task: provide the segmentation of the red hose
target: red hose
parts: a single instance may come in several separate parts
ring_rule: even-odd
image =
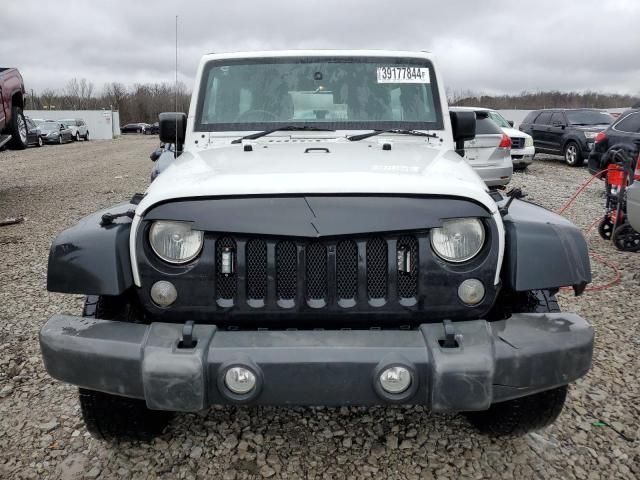
[[[621,279],[621,273],[616,264],[605,259],[599,255],[591,251],[588,253],[592,258],[604,265],[612,269],[614,273],[614,278],[605,284],[601,285],[593,285],[585,289],[585,291],[601,291],[615,286]],[[572,205],[580,194],[597,178],[602,174],[609,170],[605,169],[596,173],[578,189],[574,195],[563,205],[557,213],[562,214]],[[590,232],[601,219],[598,218],[583,232],[586,237]],[[568,290],[572,287],[563,287],[562,290]]]

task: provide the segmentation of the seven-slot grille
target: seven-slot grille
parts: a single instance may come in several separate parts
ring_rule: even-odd
[[[259,307],[269,304],[276,304],[282,308],[290,308],[304,303],[314,309],[336,304],[345,307],[355,306],[359,302],[368,303],[372,306],[381,306],[392,300],[417,299],[419,271],[418,239],[410,234],[392,237],[378,236],[360,239],[316,240],[309,241],[288,239],[284,240],[256,238],[241,239],[224,236],[216,239],[216,277],[215,295],[219,306],[228,307],[246,302],[250,307]],[[233,257],[232,273],[223,272],[223,254],[227,261],[230,251]]]
[[[511,137],[512,147],[512,149],[520,149],[524,148],[525,142],[525,138],[521,137]]]

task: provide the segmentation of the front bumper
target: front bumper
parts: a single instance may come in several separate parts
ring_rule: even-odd
[[[514,166],[530,165],[533,161],[535,150],[536,149],[532,146],[519,149],[512,149],[511,152],[512,161]]]
[[[167,323],[138,324],[62,315],[52,315],[39,334],[45,367],[52,377],[81,387],[145,400],[150,409],[178,411],[198,411],[215,404],[326,405],[368,405],[398,403],[426,405],[436,412],[484,410],[493,403],[523,396],[570,383],[585,374],[590,369],[593,345],[593,329],[585,320],[573,313],[518,314],[505,321],[491,322],[477,320],[452,323],[458,346],[450,349],[442,346],[445,335],[443,324],[424,324],[412,330],[221,331],[213,325],[196,325],[193,333],[198,343],[191,349],[179,349],[182,325]],[[227,369],[237,365],[251,367],[258,379],[256,389],[247,396],[236,396],[227,390],[222,379]],[[379,387],[378,375],[385,367],[404,365],[413,373],[413,383],[406,392],[396,395],[387,394]]]

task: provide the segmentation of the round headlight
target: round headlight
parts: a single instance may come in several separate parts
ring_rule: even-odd
[[[483,246],[485,238],[485,234],[484,227],[481,221],[475,218],[462,218],[458,219],[444,220],[442,227],[432,229],[430,233],[431,243],[434,250],[437,255],[448,262],[460,263],[471,259],[479,253]]]
[[[157,221],[153,223],[149,232],[149,242],[154,252],[163,260],[170,263],[179,264],[188,262],[192,260],[200,253],[203,243],[203,231],[192,230],[190,223],[186,222],[168,221]]]

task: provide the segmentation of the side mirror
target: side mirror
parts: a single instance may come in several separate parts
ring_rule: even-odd
[[[453,132],[453,136],[456,146],[456,151],[460,156],[464,157],[465,153],[464,148],[464,142],[475,138],[476,134],[476,116],[475,112],[450,112],[450,116]]]
[[[513,128],[515,124],[513,120],[508,120],[508,124]]]
[[[185,140],[187,120],[187,116],[185,113],[169,112],[167,113],[161,113],[159,116],[159,131],[160,141],[164,143],[173,143],[179,146],[183,145]]]
[[[153,152],[151,153],[150,158],[153,162],[157,161],[159,157],[163,154],[164,150],[163,148],[158,148]]]

